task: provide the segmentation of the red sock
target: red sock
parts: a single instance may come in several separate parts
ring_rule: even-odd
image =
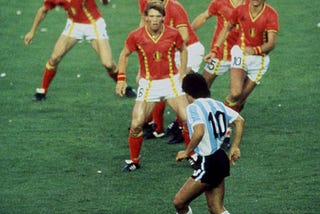
[[[43,74],[42,81],[42,86],[41,86],[45,91],[45,93],[47,93],[49,86],[55,75],[57,71],[57,68],[56,67],[52,65],[48,62],[46,65],[45,70]]]
[[[146,123],[148,124],[153,121],[153,111],[147,118],[145,122]]]
[[[116,83],[117,81],[117,77],[118,73],[110,72],[108,72],[108,74]]]
[[[181,119],[177,116],[176,115],[176,120],[181,128],[182,126],[183,128],[183,123]],[[188,129],[187,128],[187,130],[188,130]]]
[[[134,137],[130,136],[129,135],[128,140],[130,152],[130,159],[135,163],[139,163],[140,154],[141,146],[142,148],[143,139],[143,135],[142,135],[138,137]]]
[[[224,103],[224,105],[238,112],[239,112],[239,106],[237,105],[231,105],[226,101],[222,102]]]
[[[190,142],[190,138],[188,129],[187,124],[183,124],[182,127],[183,127],[182,131],[182,135],[184,139],[185,147],[186,147],[188,146]],[[194,151],[193,151],[189,153],[189,156],[193,156],[191,155],[195,154]]]
[[[153,111],[152,116],[153,114],[153,119],[156,129],[155,131],[158,133],[160,133],[164,132],[164,116],[163,116],[166,104],[164,101],[160,101],[162,102],[157,103]]]
[[[245,102],[244,100],[238,108],[238,112],[240,113],[243,109],[245,104]]]

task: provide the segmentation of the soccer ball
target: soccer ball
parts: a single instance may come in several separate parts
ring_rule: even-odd
[[[104,5],[106,5],[110,3],[112,1],[110,0],[101,0],[101,3]]]

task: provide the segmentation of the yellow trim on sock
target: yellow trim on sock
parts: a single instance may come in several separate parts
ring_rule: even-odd
[[[56,67],[52,65],[48,62],[47,61],[46,67],[47,69],[52,70],[56,68]]]
[[[233,102],[228,99],[224,99],[226,100],[224,101],[228,106],[233,107],[237,105],[237,102]]]

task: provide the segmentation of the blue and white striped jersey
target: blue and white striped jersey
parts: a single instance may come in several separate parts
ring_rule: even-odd
[[[203,137],[201,141],[194,151],[201,156],[207,156],[214,153],[215,151],[219,149],[225,137],[226,132],[228,124],[233,122],[237,118],[239,114],[235,111],[225,106],[222,102],[214,100],[210,98],[201,98],[197,99],[187,107],[187,123],[189,131],[190,137],[192,139],[193,131],[193,127],[197,124],[205,124],[205,132]]]

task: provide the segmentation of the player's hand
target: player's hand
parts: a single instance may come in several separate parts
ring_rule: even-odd
[[[212,59],[214,59],[216,56],[216,54],[212,52],[211,52],[204,57],[204,61],[209,64],[211,63]]]
[[[185,150],[181,150],[183,151],[179,151],[176,156],[176,161],[181,161],[188,158],[188,155]]]
[[[244,51],[243,52],[244,55],[255,55],[255,51],[254,51],[253,47],[245,47]]]
[[[228,154],[230,162],[233,166],[235,163],[235,161],[239,159],[241,155],[240,150],[238,147],[234,148],[236,147],[231,147],[229,152],[229,156]]]
[[[116,94],[122,97],[123,95],[124,97],[126,89],[127,85],[126,82],[122,81],[118,81],[120,82],[117,82],[116,87]]]
[[[25,45],[29,45],[31,43],[34,36],[34,34],[30,32],[29,32],[25,35],[24,40]]]

